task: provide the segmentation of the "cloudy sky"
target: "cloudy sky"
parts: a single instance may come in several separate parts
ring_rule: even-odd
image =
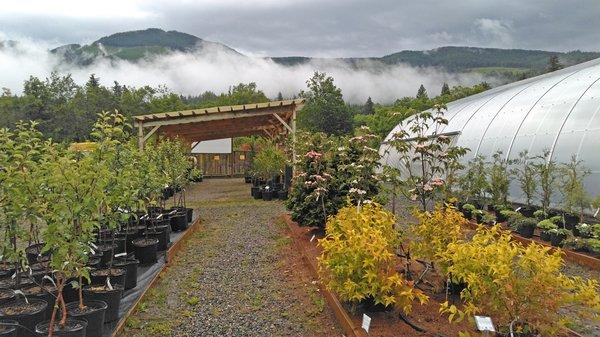
[[[153,27],[186,32],[208,40],[221,42],[248,54],[276,56],[302,55],[309,56],[380,56],[404,49],[428,49],[446,45],[457,45],[554,50],[566,51],[574,49],[600,51],[600,0],[438,0],[245,0],[204,0],[200,1],[178,0],[114,0],[94,1],[72,0],[21,0],[3,2],[0,6],[0,33],[13,39],[25,37],[58,45],[68,43],[88,43],[115,32]]]

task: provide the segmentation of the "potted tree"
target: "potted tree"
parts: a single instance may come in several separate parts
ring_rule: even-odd
[[[37,223],[38,217],[43,211],[43,204],[40,200],[44,175],[40,170],[43,166],[43,159],[50,144],[41,141],[41,134],[35,129],[36,123],[18,123],[15,132],[0,128],[0,216],[4,223],[5,239],[2,246],[3,263],[9,278],[2,281],[3,288],[13,288],[19,290],[24,286],[33,284],[33,280],[29,279],[24,271],[28,269],[28,261],[23,243],[32,238],[23,223],[32,223],[31,234],[36,235],[37,230],[33,229],[33,225]],[[2,302],[6,302],[0,308],[0,317],[16,320],[21,325],[30,330],[34,330],[35,324],[44,318],[48,302],[41,300],[31,300],[21,297],[15,301],[9,301],[16,296],[11,290],[4,290],[2,294]],[[19,327],[19,334],[30,335],[25,329]],[[36,261],[39,254],[34,255]],[[42,288],[41,293],[47,290]]]
[[[51,158],[45,165],[47,184],[46,202],[48,206],[44,216],[47,226],[43,233],[45,243],[44,251],[52,251],[50,265],[54,271],[57,293],[56,305],[48,322],[40,323],[35,330],[50,336],[55,333],[66,336],[83,336],[87,327],[87,322],[69,318],[67,304],[63,295],[65,287],[68,283],[78,290],[79,300],[76,306],[81,319],[105,309],[104,303],[84,301],[82,287],[85,281],[89,281],[89,269],[86,265],[93,250],[94,233],[99,227],[100,210],[105,203],[105,188],[110,173],[106,166],[90,153],[53,149]]]
[[[568,163],[562,164],[560,168],[561,178],[561,189],[563,196],[563,206],[566,212],[564,216],[565,227],[572,231],[578,223],[583,223],[584,215],[585,210],[590,206],[591,198],[584,187],[583,180],[591,173],[589,169],[583,167],[583,162],[573,155]]]
[[[262,200],[272,200],[277,192],[276,188],[277,181],[285,165],[285,154],[272,143],[267,143],[260,150],[253,158],[253,168],[259,177],[268,182],[267,185],[262,189]]]
[[[559,168],[555,161],[550,156],[550,151],[546,149],[541,156],[536,157],[536,163],[532,165],[537,179],[539,183],[539,196],[541,203],[542,209],[545,214],[550,214],[550,206],[558,181]]]

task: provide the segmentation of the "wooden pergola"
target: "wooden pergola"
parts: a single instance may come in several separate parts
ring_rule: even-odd
[[[190,144],[201,141],[255,135],[261,135],[272,138],[280,134],[291,133],[295,142],[296,120],[297,111],[304,106],[304,98],[291,100],[275,101],[263,103],[216,107],[142,115],[134,117],[134,124],[138,132],[138,145],[142,150],[146,141],[155,133],[169,137],[177,137]]]

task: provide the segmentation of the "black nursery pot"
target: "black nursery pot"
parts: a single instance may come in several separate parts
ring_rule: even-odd
[[[45,314],[48,303],[46,301],[35,299],[30,299],[28,304],[22,300],[15,301],[0,307],[0,317],[17,321],[22,327],[18,327],[18,337],[36,337],[34,333],[36,324],[37,324],[45,319]]]
[[[55,323],[53,329],[53,336],[68,337],[86,337],[86,328],[88,324],[86,321],[82,320],[67,318],[65,325],[61,327],[60,325]],[[50,329],[50,321],[46,321],[36,325],[35,330],[38,336],[48,336]]]
[[[550,241],[550,234],[549,232],[545,230],[541,230],[540,232],[540,236],[541,240],[546,241]]]
[[[393,305],[390,305],[386,306],[382,304],[376,304],[374,299],[372,297],[368,297],[361,301],[361,304],[364,310],[368,312],[384,312],[393,310]]]
[[[56,291],[55,287],[50,285],[42,287],[37,285],[33,285],[22,289],[22,291],[27,297],[29,299],[33,298],[45,301],[49,304],[48,305],[45,311],[45,315],[44,319],[50,319],[53,308],[55,304],[56,298]]]
[[[263,190],[262,193],[262,199],[265,201],[271,201],[273,198],[273,191],[269,190]]]
[[[66,304],[67,303],[72,302],[78,300],[79,296],[79,289],[72,286],[72,282],[75,281],[75,282],[79,282],[80,281],[76,278],[72,278],[67,280],[63,289],[63,298]],[[90,285],[86,278],[82,278],[83,287],[84,286]]]
[[[84,301],[102,301],[106,303],[107,307],[105,315],[105,323],[116,321],[119,317],[119,308],[122,294],[124,290],[123,286],[115,285],[111,291],[103,286],[88,286],[84,287],[83,291],[84,295]]]
[[[520,206],[519,213],[520,213],[524,216],[530,218],[534,217],[534,214],[536,210],[537,209],[531,206],[522,206],[521,208]]]
[[[3,305],[12,301],[15,299],[15,294],[14,290],[10,289],[0,289],[0,305]]]
[[[103,301],[98,301],[88,300],[83,302],[86,307],[83,311],[79,309],[79,301],[69,303],[66,305],[69,317],[87,322],[87,326],[85,330],[85,337],[102,337],[106,311],[108,307],[107,303]]]
[[[282,190],[278,191],[278,192],[277,196],[279,200],[286,200],[288,197],[288,191],[286,190]]]
[[[6,319],[2,319],[1,321],[0,319],[0,337],[17,337],[17,328],[18,322],[13,320]]]
[[[172,215],[171,214],[170,223],[172,231],[176,232],[177,231],[182,231],[186,229],[188,224],[187,219],[187,212],[183,212],[179,211],[178,212]]]
[[[121,268],[112,268],[110,269],[102,269],[91,271],[90,276],[91,284],[99,284],[101,285],[106,283],[106,280],[109,276],[111,285],[116,285],[116,284],[120,285],[124,288],[125,284],[126,270]]]
[[[134,248],[134,252],[136,257],[139,261],[140,265],[150,265],[157,262],[157,252],[158,240],[154,238],[141,238],[133,241]]]
[[[262,189],[259,188],[261,187],[255,187],[256,189],[253,195],[253,198],[256,199],[262,199],[262,195],[263,193]]]
[[[28,246],[25,250],[27,259],[30,265],[35,263],[38,262],[38,257],[45,256],[49,256],[51,252],[46,252],[42,254],[41,253],[42,250],[44,246],[44,243],[37,243],[39,244],[35,244]]]
[[[247,183],[251,183],[252,181],[252,177],[250,176],[245,176],[244,178],[244,182]]]
[[[117,245],[115,244],[108,243],[106,244],[101,244],[97,246],[97,250],[101,252],[102,252],[102,256],[100,260],[100,265],[103,266],[108,266],[110,262],[114,255],[114,251],[117,247]]]
[[[185,209],[187,213],[186,212],[187,220],[188,224],[192,222],[193,218],[193,208],[185,208]]]
[[[158,240],[157,251],[163,251],[167,249],[168,247],[168,236],[169,236],[167,231],[164,227],[162,230],[155,227],[153,228],[148,230],[147,233],[148,237],[154,238]]]
[[[251,194],[251,196],[255,198],[257,193],[260,189],[258,186],[252,186],[250,190]]]
[[[550,241],[551,245],[557,247],[561,247],[563,242],[566,238],[566,234],[554,233],[551,232],[550,235]]]
[[[114,261],[114,266],[126,270],[125,277],[124,290],[134,289],[137,285],[137,276],[139,261],[134,258],[121,258]]]
[[[579,217],[576,215],[569,213],[565,213],[564,216],[564,224],[566,229],[573,230],[578,223],[579,221]]]
[[[532,238],[534,233],[535,227],[536,226],[520,226],[517,230],[518,234],[525,238]]]

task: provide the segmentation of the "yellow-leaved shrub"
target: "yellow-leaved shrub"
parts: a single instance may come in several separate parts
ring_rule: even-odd
[[[329,218],[326,225],[326,237],[318,241],[323,250],[318,260],[320,275],[329,289],[337,293],[342,301],[357,302],[371,298],[377,304],[382,304],[386,306],[394,305],[409,313],[415,300],[424,303],[428,298],[420,290],[416,289],[396,271],[397,258],[394,251],[400,241],[399,232],[394,229],[395,216],[377,203],[366,203],[360,207],[350,206],[341,209],[338,214]]]
[[[447,267],[443,262],[442,256],[449,244],[454,243],[463,238],[463,230],[468,221],[464,218],[463,214],[454,207],[450,205],[443,206],[438,204],[433,211],[422,211],[417,209],[413,212],[413,216],[417,219],[417,223],[413,224],[410,228],[412,241],[410,243],[410,250],[413,257],[433,263],[437,263],[438,267],[444,275],[447,271]]]
[[[443,302],[440,311],[449,315],[450,320],[479,313],[491,316],[498,326],[507,328],[514,319],[521,326],[527,326],[544,336],[555,336],[567,322],[559,313],[568,306],[571,311],[576,310],[578,315],[597,313],[600,308],[600,298],[598,294],[598,283],[595,279],[585,281],[578,277],[570,277],[560,272],[563,262],[560,251],[551,252],[550,248],[533,243],[526,246],[511,240],[510,233],[497,226],[490,228],[479,226],[471,240],[460,240],[450,244],[442,256],[454,281],[467,283],[460,295],[464,305],[461,309]]]

